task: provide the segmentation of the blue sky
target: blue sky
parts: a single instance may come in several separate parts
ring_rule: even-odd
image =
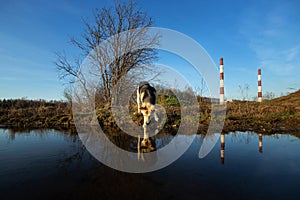
[[[300,1],[279,0],[269,1],[218,1],[214,0],[206,1],[199,0],[183,1],[176,1],[140,0],[139,6],[154,18],[155,26],[169,28],[183,33],[191,37],[204,47],[217,65],[220,57],[224,57],[225,79],[225,95],[229,99],[242,97],[239,92],[238,85],[250,85],[249,97],[256,96],[257,90],[257,69],[261,67],[263,76],[263,92],[274,92],[277,96],[300,88],[300,74],[297,69],[300,65]],[[65,86],[58,79],[58,73],[54,65],[55,57],[54,52],[63,50],[76,54],[76,50],[70,45],[69,41],[71,36],[80,37],[83,28],[82,17],[92,18],[94,9],[112,5],[112,1],[73,1],[69,0],[39,1],[12,1],[0,1],[0,98],[19,98],[26,97],[30,99],[63,99],[63,90]],[[178,66],[178,71],[183,70],[184,66]],[[166,61],[166,57],[161,60]]]

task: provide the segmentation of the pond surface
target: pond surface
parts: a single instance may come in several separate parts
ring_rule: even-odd
[[[190,148],[177,161],[162,169],[154,172],[141,174],[132,174],[113,170],[94,159],[82,144],[78,136],[68,131],[47,130],[15,131],[8,129],[0,129],[0,198],[4,200],[13,199],[202,199],[300,199],[300,138],[287,134],[264,135],[248,132],[238,132],[226,134],[203,160],[198,158],[199,149],[203,140],[203,136],[197,135]],[[173,139],[166,134],[155,140],[158,146],[166,138]],[[219,142],[224,140],[224,144]]]

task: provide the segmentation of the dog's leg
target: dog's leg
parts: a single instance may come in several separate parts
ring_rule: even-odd
[[[140,151],[141,150],[140,143],[140,136],[138,136],[138,142],[137,146],[138,152],[138,161],[140,158],[140,154],[141,156]]]
[[[148,139],[149,137],[149,135],[147,131],[147,128],[145,126],[144,131],[144,138],[142,139]]]
[[[143,127],[144,129],[145,130],[147,126],[147,119],[145,115],[143,115],[144,119]]]
[[[138,109],[138,113],[141,113],[140,108],[140,101],[139,88],[137,88],[137,99]]]
[[[158,122],[159,120],[159,118],[155,110],[154,115],[155,121]]]
[[[138,136],[138,148],[137,146],[138,150],[138,160],[142,159],[142,161],[146,161],[144,159],[143,152],[141,146],[140,136]]]
[[[156,105],[152,105],[151,109],[155,110],[154,111],[154,113],[153,113],[155,121],[158,122],[159,120],[159,118],[156,112],[156,107],[157,109]]]

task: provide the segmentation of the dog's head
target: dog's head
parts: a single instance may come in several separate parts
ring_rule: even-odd
[[[148,104],[143,104],[141,108],[140,109],[144,117],[144,119],[147,125],[149,125],[151,122],[151,120],[155,112],[155,106],[151,104],[147,103]]]

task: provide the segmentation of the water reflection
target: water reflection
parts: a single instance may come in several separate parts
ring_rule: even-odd
[[[224,164],[225,162],[225,133],[221,133],[220,138],[220,156],[221,164]],[[258,136],[258,148],[260,153],[263,153],[263,134],[259,133]],[[253,138],[251,133],[248,133],[245,138],[245,136],[241,137],[244,139],[245,139],[245,143],[248,144],[250,142],[250,138]],[[240,137],[236,135],[236,133],[232,133],[231,136],[232,137]],[[274,135],[275,137],[277,136],[275,135]],[[242,140],[239,141],[242,142]],[[230,147],[231,146],[227,147],[230,148]],[[250,137],[248,136],[250,135]]]
[[[165,129],[161,130],[159,133],[155,134],[156,130],[154,128],[154,136],[150,137],[148,136],[153,132],[146,130],[144,132],[143,140],[138,140],[138,138],[120,131],[106,130],[99,130],[99,127],[95,126],[80,126],[79,136],[87,149],[95,158],[106,165],[118,170],[129,172],[137,173],[154,171],[154,170],[168,165],[174,161],[184,153],[183,149],[189,147],[189,143],[191,144],[195,136],[196,135],[190,135],[178,134],[172,135]],[[143,156],[145,163],[140,161],[141,156]]]
[[[262,153],[263,151],[262,152],[263,148],[262,138],[262,134],[261,133],[257,134],[259,135],[259,152]]]
[[[224,164],[225,160],[225,134],[223,133],[221,133],[220,141],[221,145],[220,155],[221,159],[221,163]]]
[[[152,134],[148,132],[152,131],[155,133],[152,135],[155,135],[159,132],[156,130],[148,129],[146,125],[144,128],[144,134],[142,142],[140,136],[138,136],[138,142],[137,146],[138,154],[138,160],[140,160],[145,161],[144,154],[145,153],[147,153],[152,152],[156,150],[156,139],[149,138],[149,135]]]
[[[133,174],[116,171],[100,163],[85,149],[77,135],[67,131],[43,130],[25,131],[24,135],[21,131],[0,129],[0,187],[1,199],[117,199],[121,198],[140,199],[194,199],[199,198],[222,199],[297,199],[300,194],[299,188],[300,170],[300,138],[287,134],[265,135],[261,134],[236,132],[236,133],[221,134],[220,142],[206,158],[199,159],[197,154],[204,136],[198,134],[195,141],[185,154],[174,163],[163,169],[155,172],[143,174]],[[146,137],[140,137],[140,144],[137,137],[128,137],[121,132],[111,130],[106,133],[110,140],[125,149],[129,149],[134,152],[138,152],[138,143],[142,148],[142,142]],[[172,141],[175,136],[167,131],[163,131],[154,136],[149,138],[157,150]],[[140,163],[147,163],[146,150],[142,155],[144,155],[144,162],[140,156]],[[188,136],[181,137],[183,142]],[[153,192],[145,192],[144,187],[148,190]],[[275,180],[281,184],[274,184]]]
[[[53,130],[51,129],[38,129],[26,128],[14,127],[12,128],[0,128],[0,130],[5,131],[3,132],[8,132],[8,141],[11,142],[15,140],[16,138],[16,136],[21,135],[25,136],[25,135],[29,136],[32,135],[36,136],[40,138],[44,138]],[[72,138],[73,142],[74,141],[77,139],[77,135],[76,130],[75,128],[71,129],[72,128],[62,128],[60,129],[56,129],[56,130],[65,135],[69,135],[65,138]]]

